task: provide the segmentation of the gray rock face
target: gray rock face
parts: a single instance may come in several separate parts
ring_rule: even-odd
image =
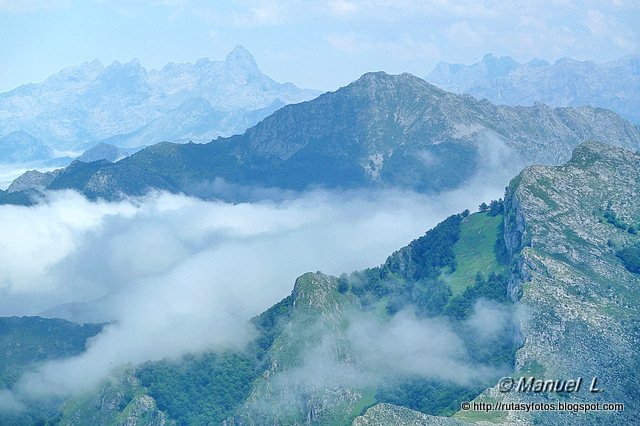
[[[640,125],[640,56],[626,56],[614,61],[598,64],[591,61],[579,61],[564,57],[552,64],[536,59],[522,65],[509,57],[497,58],[490,54],[486,54],[482,61],[471,65],[440,63],[429,73],[426,79],[442,88],[458,93],[467,93],[479,98],[485,98],[494,103],[510,105],[529,105],[540,102],[553,106],[590,106],[610,109],[635,123]]]
[[[67,426],[99,425],[133,426],[176,426],[176,422],[172,420],[162,411],[157,408],[156,401],[144,392],[136,378],[129,372],[124,373],[118,380],[109,381],[95,394],[78,398],[71,403],[65,410],[59,424]]]
[[[640,221],[640,157],[630,152],[589,142],[577,148],[569,164],[558,168],[534,167],[525,170],[510,192],[516,215],[520,214],[525,224],[524,232],[523,267],[528,280],[523,283],[521,302],[530,307],[530,319],[524,322],[522,328],[526,343],[517,356],[518,370],[525,371],[534,365],[542,367],[546,378],[585,377],[587,381],[596,376],[606,391],[601,394],[582,393],[568,396],[570,401],[622,402],[627,406],[624,412],[595,414],[589,417],[591,424],[624,424],[638,418],[637,404],[640,386],[639,363],[636,351],[640,335],[637,325],[640,315],[637,302],[640,296],[640,276],[626,270],[615,254],[616,249],[639,243],[638,237],[605,221],[601,214],[609,205],[624,222],[635,225]],[[566,420],[565,413],[536,413],[531,418],[552,421]],[[578,425],[585,417],[569,421]]]
[[[558,167],[535,166],[528,168],[512,181],[505,200],[505,239],[509,251],[519,256],[518,269],[511,284],[511,293],[526,309],[520,324],[524,345],[517,353],[515,377],[523,376],[551,380],[565,380],[581,377],[586,382],[579,393],[500,393],[497,387],[489,389],[475,400],[487,402],[495,401],[525,403],[624,403],[625,411],[579,413],[542,411],[527,413],[523,411],[506,411],[482,415],[460,412],[455,416],[461,419],[489,419],[500,424],[563,424],[570,425],[593,424],[634,424],[640,415],[637,406],[640,382],[637,344],[640,338],[638,301],[640,297],[640,275],[630,272],[616,255],[617,251],[640,243],[639,237],[626,228],[637,226],[640,220],[640,156],[625,150],[591,142],[580,145],[566,165]],[[592,378],[597,378],[601,393],[590,393],[588,388]],[[604,213],[608,210],[616,213],[617,226],[606,219]]]
[[[159,70],[147,70],[136,60],[123,64],[116,62],[106,67],[96,61],[65,69],[40,83],[26,85],[0,95],[0,137],[15,131],[24,131],[56,148],[64,150],[82,148],[87,149],[100,140],[122,147],[144,146],[168,140],[178,142],[190,140],[204,142],[221,135],[226,136],[241,132],[284,104],[299,102],[314,97],[318,92],[300,89],[289,83],[277,83],[262,73],[248,51],[239,45],[222,61],[200,60],[193,64],[169,64]]]

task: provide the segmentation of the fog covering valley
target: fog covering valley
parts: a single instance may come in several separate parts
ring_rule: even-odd
[[[12,389],[4,389],[2,407],[16,409],[28,405],[32,398],[71,397],[91,389],[123,366],[209,350],[241,349],[255,334],[248,321],[290,293],[296,278],[305,272],[318,270],[335,276],[382,263],[389,254],[418,237],[447,216],[465,209],[476,210],[480,202],[501,197],[510,176],[506,169],[496,174],[496,163],[504,159],[504,146],[484,152],[485,168],[463,189],[431,196],[399,190],[281,192],[274,190],[254,194],[257,201],[234,204],[160,192],[116,202],[91,202],[73,191],[49,192],[40,203],[32,207],[1,205],[0,250],[5,254],[0,260],[0,316],[29,315],[63,318],[77,322],[109,323],[100,334],[89,340],[86,352],[68,359],[47,362],[22,377]],[[466,347],[446,322],[418,320],[408,312],[372,334],[372,318],[358,316],[349,332],[357,346],[375,348],[373,358],[366,360],[371,377],[353,372],[342,377],[348,381],[380,380],[379,370],[389,374],[399,367],[409,373],[448,378],[461,383],[487,376],[488,372],[464,364]],[[471,322],[496,322],[495,333],[501,331],[509,314],[498,306],[481,306]],[[331,358],[323,356],[321,346],[309,354],[309,369],[331,368]],[[438,351],[424,356],[425,336],[434,341]],[[303,373],[299,376],[308,382],[323,375]]]

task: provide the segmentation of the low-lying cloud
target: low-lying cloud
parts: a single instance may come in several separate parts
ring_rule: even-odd
[[[389,254],[425,232],[448,215],[501,196],[508,174],[482,173],[463,189],[432,197],[405,191],[315,191],[299,194],[288,194],[276,200],[245,203],[226,203],[158,192],[113,203],[91,202],[71,191],[49,193],[43,203],[32,207],[0,206],[0,252],[0,315],[42,315],[84,322],[110,322],[99,335],[90,340],[86,352],[68,359],[48,362],[23,377],[14,389],[15,401],[27,397],[53,395],[67,396],[91,388],[107,377],[114,368],[193,352],[242,347],[254,334],[247,321],[290,293],[296,277],[305,272],[318,270],[335,275],[381,264]]]
[[[420,318],[409,308],[398,313],[389,319],[373,312],[352,311],[347,313],[337,322],[347,324],[342,328],[319,321],[314,326],[293,324],[293,333],[289,333],[292,346],[302,348],[296,359],[300,360],[299,365],[291,367],[276,360],[276,371],[270,371],[267,382],[259,383],[258,394],[249,399],[245,411],[250,417],[275,419],[307,412],[309,405],[321,406],[334,398],[342,403],[347,400],[358,401],[356,395],[360,392],[400,383],[405,380],[419,378],[461,386],[488,385],[512,369],[511,365],[492,365],[474,358],[473,351],[518,340],[516,325],[523,311],[520,305],[503,305],[480,298],[474,305],[469,318],[461,322],[453,322],[446,317]]]

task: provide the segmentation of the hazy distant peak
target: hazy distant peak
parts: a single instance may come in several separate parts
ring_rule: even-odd
[[[255,60],[252,54],[245,48],[241,44],[237,44],[231,52],[226,55],[225,62],[228,63],[235,63],[257,67]]]
[[[22,162],[35,161],[49,158],[52,153],[51,149],[43,144],[41,141],[26,131],[18,130],[9,133],[0,138],[0,162]]]
[[[489,78],[500,77],[508,74],[520,65],[519,63],[509,56],[497,57],[492,54],[486,54],[483,58],[482,63],[485,67],[486,73]]]
[[[508,57],[497,58],[491,54],[486,54],[481,61],[469,65],[440,63],[427,75],[427,80],[446,90],[458,93],[468,93],[477,98],[486,98],[494,103],[509,105],[532,105],[536,100],[551,106],[581,106],[590,105],[613,110],[636,123],[640,123],[640,58],[632,55],[604,63],[597,63],[591,60],[579,60],[568,57],[559,58],[552,63],[539,59],[533,59],[523,65]]]
[[[505,62],[513,62],[518,63],[510,56],[497,56],[492,53],[486,53],[483,57],[482,61],[485,62],[496,62],[500,61]]]
[[[126,62],[114,61],[104,67],[98,60],[70,67],[51,76],[42,83],[21,86],[8,93],[0,94],[0,116],[8,118],[0,121],[0,137],[16,130],[24,130],[57,150],[86,149],[101,141],[122,147],[134,147],[152,144],[162,140],[204,142],[221,135],[229,135],[242,132],[284,104],[295,103],[310,99],[318,94],[314,91],[298,89],[295,85],[278,83],[262,73],[251,54],[241,46],[236,46],[223,60],[201,59],[194,63],[170,63],[159,69],[146,70],[137,58]]]
[[[108,85],[113,86],[106,91],[111,94],[118,92],[125,96],[131,92],[148,91],[148,75],[147,70],[143,67],[138,59],[133,59],[124,63],[115,61],[101,72],[97,81],[99,85]]]
[[[516,60],[509,56],[503,56],[497,57],[492,53],[488,53],[483,56],[482,63],[486,65],[493,66],[497,65],[510,67],[514,67],[520,65]]]
[[[75,68],[86,71],[87,72],[98,73],[103,71],[105,67],[104,66],[99,59],[96,58],[90,62],[88,61],[84,62],[76,67],[72,67],[70,68]]]

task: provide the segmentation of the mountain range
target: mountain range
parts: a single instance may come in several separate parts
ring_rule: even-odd
[[[610,109],[636,124],[640,124],[640,55],[630,55],[605,63],[596,63],[592,61],[580,61],[565,57],[551,63],[537,58],[523,64],[508,56],[502,57],[486,54],[481,61],[470,65],[441,62],[427,75],[426,80],[443,88],[458,93],[468,93],[479,99],[485,98],[496,104],[514,105],[531,105],[538,101],[551,106],[590,106]]]
[[[241,187],[277,188],[298,191],[315,187],[338,188],[405,188],[427,193],[455,189],[478,174],[501,175],[505,182],[526,164],[558,164],[568,160],[574,147],[584,140],[600,140],[636,151],[640,148],[640,129],[609,110],[589,107],[549,107],[539,103],[528,107],[497,106],[485,100],[479,101],[469,95],[457,95],[440,89],[411,74],[391,75],[380,72],[366,74],[352,84],[309,101],[283,107],[241,135],[216,139],[206,144],[157,144],[116,162],[72,163],[45,187],[51,190],[74,189],[92,198],[116,199],[124,194],[142,195],[152,188],[201,196],[229,198],[242,193]]]
[[[252,425],[257,424],[341,424],[366,425],[409,424],[459,425],[470,424],[632,424],[637,417],[638,384],[636,346],[639,337],[640,242],[637,232],[640,222],[640,155],[594,141],[580,144],[563,166],[534,166],[526,168],[508,185],[504,200],[495,200],[475,213],[464,212],[452,216],[393,254],[380,266],[336,277],[317,272],[299,276],[290,295],[252,320],[257,336],[244,350],[195,354],[180,359],[151,362],[121,371],[97,389],[55,408],[39,407],[27,415],[65,425],[100,424],[134,424],[157,425],[198,424]],[[597,378],[605,392],[554,393],[503,392],[495,384],[501,376],[548,379]],[[570,403],[615,402],[625,404],[625,410],[594,412],[488,410],[463,411],[459,405],[464,401],[491,403]],[[37,323],[73,328],[67,323],[11,318],[10,338],[0,341],[15,345],[35,332],[15,332],[21,326],[29,330]],[[92,326],[74,331],[80,342],[100,329]],[[25,368],[30,359],[9,359],[15,368]],[[52,333],[43,347],[53,347],[60,337]],[[2,381],[10,386],[16,377],[4,377]]]
[[[135,59],[126,63],[115,62],[105,67],[98,60],[67,68],[37,84],[28,84],[0,94],[0,138],[15,137],[17,131],[21,138],[40,141],[39,152],[29,151],[18,156],[5,155],[0,144],[0,163],[23,159],[45,159],[51,150],[63,155],[70,151],[83,151],[100,142],[127,148],[149,145],[163,141],[184,142],[188,141],[203,142],[221,135],[229,136],[243,131],[285,104],[298,102],[315,97],[319,92],[300,89],[290,83],[278,83],[262,73],[251,54],[241,46],[236,46],[223,61],[212,61],[206,58],[193,63],[170,63],[158,70],[147,70]]]
[[[289,295],[251,320],[250,342],[242,348],[191,353],[184,356],[119,366],[106,381],[80,394],[54,393],[36,404],[21,379],[44,362],[74,357],[90,346],[94,336],[119,324],[76,324],[56,318],[23,317],[0,318],[0,424],[113,425],[172,425],[351,424],[355,425],[430,424],[438,425],[633,424],[638,417],[639,385],[637,347],[640,336],[638,303],[640,284],[640,128],[609,109],[586,106],[506,106],[443,90],[411,74],[391,75],[379,72],[366,74],[347,86],[306,101],[283,106],[240,134],[203,143],[158,143],[137,152],[122,147],[137,146],[138,137],[170,129],[204,129],[201,125],[215,122],[202,100],[186,100],[180,113],[167,113],[151,123],[99,144],[65,168],[50,172],[28,171],[0,193],[1,203],[32,204],[44,190],[75,189],[90,198],[117,199],[155,189],[233,200],[315,188],[366,189],[398,188],[430,193],[463,188],[478,177],[500,180],[513,176],[502,199],[489,200],[476,211],[454,214],[389,256],[381,265],[337,276],[310,271],[297,277]],[[505,392],[497,383],[501,377],[550,379],[596,378],[604,392],[555,393]],[[465,403],[623,403],[626,410],[583,413],[555,411],[463,410],[460,404]],[[15,130],[6,135],[7,147],[39,145],[27,132]],[[240,63],[246,72],[248,55],[238,47],[216,70]],[[65,310],[93,310],[91,303],[78,302],[48,310],[53,316]],[[123,66],[131,76],[152,75],[134,63]],[[490,75],[504,73],[511,62],[498,60]],[[141,87],[123,85],[121,96]],[[187,75],[163,69],[164,75]],[[94,64],[98,76],[107,71]],[[188,111],[201,111],[200,119]]]

